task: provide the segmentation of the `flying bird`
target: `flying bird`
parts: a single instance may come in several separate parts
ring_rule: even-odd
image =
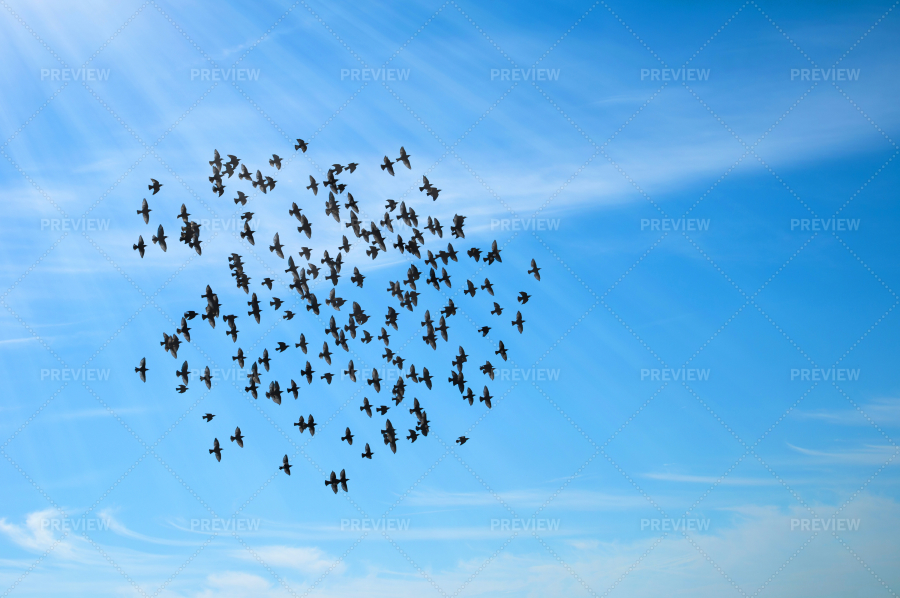
[[[282,250],[284,246],[280,243],[279,234],[276,232],[273,239],[273,245],[269,245],[270,252],[274,252],[278,257],[283,259],[284,255]]]
[[[395,161],[403,163],[408,169],[412,169],[409,161],[410,155],[407,154],[405,148],[401,145],[400,152],[400,157]]]
[[[158,227],[156,235],[152,236],[151,239],[154,244],[159,244],[160,248],[165,252],[167,251],[166,238],[162,224],[161,223]]]
[[[349,427],[346,427],[345,434],[342,438],[341,436],[341,441],[345,441],[349,444],[347,445],[352,445],[353,443],[353,435],[352,435]]]
[[[208,449],[210,454],[216,453],[215,454],[217,461],[221,462],[221,452],[222,450],[219,443],[218,439],[214,437],[214,445],[212,449]]]
[[[529,269],[527,273],[532,274],[533,274],[536,280],[540,281],[540,276],[539,272],[540,268],[538,268],[534,259],[532,259],[531,262],[531,269]]]
[[[372,409],[370,404],[368,398],[364,398],[364,402],[362,406],[359,407],[360,411],[364,411],[371,419],[372,415]]]
[[[142,357],[139,367],[135,367],[135,372],[139,374],[142,382],[146,382],[146,372],[149,370],[146,366],[146,359]]]
[[[387,170],[390,175],[394,176],[393,164],[387,156],[384,156],[383,163],[381,166],[381,170]]]
[[[241,433],[240,427],[236,427],[234,435],[230,437],[232,442],[236,442],[239,447],[243,449],[243,442],[244,438]]]
[[[149,212],[152,211],[148,206],[148,203],[146,199],[143,199],[142,206],[141,210],[137,210],[137,214],[142,215],[144,223],[147,224],[149,223]]]

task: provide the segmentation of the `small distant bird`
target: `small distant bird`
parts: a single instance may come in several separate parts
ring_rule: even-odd
[[[187,325],[186,319],[183,317],[181,321],[181,328],[176,329],[176,333],[183,335],[188,342],[190,342],[190,329]]]
[[[244,437],[242,436],[240,428],[236,427],[234,435],[230,437],[232,442],[236,442],[239,447],[243,449],[243,441]]]
[[[288,456],[285,454],[283,458],[283,465],[279,467],[279,469],[284,471],[287,475],[290,475],[290,470],[291,466],[289,462]]]
[[[351,282],[356,283],[359,288],[363,288],[363,283],[365,276],[360,273],[358,267],[354,267],[354,275],[350,278]]]
[[[532,259],[531,262],[531,269],[529,269],[527,273],[532,274],[533,274],[536,280],[540,281],[540,276],[539,272],[540,268],[538,268],[534,259]]]
[[[366,452],[362,453],[362,458],[367,458],[371,460],[373,453],[370,449],[368,442],[365,446],[365,451]]]
[[[520,310],[517,314],[516,319],[512,321],[512,325],[517,327],[518,330],[521,334],[523,331],[523,323],[526,321],[522,319],[522,317]]]
[[[269,161],[270,166],[274,166],[278,170],[280,170],[281,166],[281,158],[277,155],[273,154],[273,156]]]
[[[500,315],[502,314],[503,309],[498,303],[494,302],[494,307],[492,311],[490,312],[491,314]]]
[[[414,443],[418,437],[418,435],[416,431],[412,429],[409,429],[410,434],[405,438],[409,439],[409,440]]]
[[[236,204],[240,203],[242,206],[246,205],[248,199],[246,195],[241,191],[238,191],[237,196],[238,194],[238,197],[234,199],[234,203]]]
[[[465,444],[465,443],[470,439],[465,436],[460,436],[455,442],[461,445]]]
[[[305,188],[308,189],[312,189],[314,195],[317,195],[318,189],[318,185],[314,178],[310,175],[309,177],[310,183],[311,184]]]
[[[149,224],[149,212],[152,211],[148,206],[148,203],[146,199],[143,199],[142,206],[141,210],[137,210],[137,214],[142,215],[145,224]]]
[[[280,243],[279,234],[276,232],[273,239],[273,245],[269,245],[270,252],[274,252],[278,257],[283,259],[284,255],[282,250],[284,246]]]
[[[481,287],[482,290],[487,290],[487,291],[491,296],[495,295],[493,290],[492,285],[488,278],[485,278],[484,284]]]
[[[401,145],[400,152],[400,157],[395,161],[403,163],[408,169],[412,169],[409,161],[410,155],[407,154],[404,147]]]
[[[376,409],[377,413],[378,411],[383,417],[389,409],[389,407],[388,406],[382,405]]]
[[[297,150],[301,150],[304,154],[307,150],[308,146],[306,142],[305,141],[301,139],[296,139],[297,143],[295,145],[295,151]]]
[[[207,365],[205,369],[204,375],[200,377],[200,380],[203,381],[208,389],[211,389],[211,384],[212,378],[210,370]]]
[[[208,422],[211,422],[215,415],[210,413],[207,413],[201,417],[204,419]]]
[[[484,326],[477,331],[481,332],[483,337],[486,337],[490,330],[490,327],[486,326]]]
[[[484,386],[483,393],[479,399],[482,403],[483,401],[490,410],[491,407],[491,399],[493,398],[489,393],[487,386]]]
[[[175,371],[176,377],[180,377],[185,385],[189,384],[188,383],[188,377],[189,373],[188,366],[188,362],[185,360],[182,365],[181,369]]]
[[[329,478],[325,480],[325,486],[331,486],[335,494],[337,494],[338,490],[337,486],[338,482],[337,476],[334,471],[332,471]]]
[[[484,374],[489,376],[491,380],[494,380],[495,374],[495,369],[490,362],[491,361],[486,361],[484,365],[480,366],[479,368]]]
[[[368,400],[368,398],[364,398],[364,402],[362,406],[360,407],[360,411],[364,411],[371,419],[372,416],[372,409],[370,404]]]
[[[347,445],[352,445],[353,443],[353,435],[352,435],[349,427],[347,427],[345,431],[345,435],[340,440],[345,441],[349,444]]]
[[[217,438],[214,438],[214,447],[208,450],[210,454],[216,453],[215,454],[217,461],[221,462],[221,453],[222,449]]]
[[[139,374],[142,382],[146,382],[146,372],[149,370],[146,366],[146,359],[142,357],[139,367],[135,367],[135,372]]]
[[[352,382],[356,382],[356,375],[357,371],[355,370],[354,365],[352,360],[350,360],[347,370],[344,370],[344,374],[350,378]]]
[[[499,349],[494,353],[501,356],[504,361],[508,360],[507,359],[507,352],[505,347],[503,341],[499,341]]]
[[[165,239],[167,238],[164,232],[163,226],[160,224],[155,235],[150,238],[154,244],[159,244],[160,248],[165,252],[167,251],[167,247]]]
[[[518,301],[523,304],[527,303],[531,296],[526,293],[527,292],[522,291],[517,298],[517,302]]]
[[[381,170],[387,170],[390,175],[394,176],[393,164],[387,156],[384,156],[383,162],[384,162],[381,166]]]
[[[255,245],[255,241],[253,235],[254,231],[250,229],[249,222],[245,222],[243,231],[240,234],[241,238],[246,238],[251,245]]]
[[[151,178],[151,183],[153,184],[148,185],[148,189],[153,191],[152,195],[155,195],[159,191],[161,186],[164,186],[156,180]]]

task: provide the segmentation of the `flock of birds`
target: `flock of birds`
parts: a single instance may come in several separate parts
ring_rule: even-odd
[[[321,182],[310,176],[308,189],[317,197],[320,186],[329,191],[324,213],[341,223],[341,206],[336,196],[345,195],[344,209],[350,212],[343,224],[369,245],[365,253],[373,259],[390,247],[421,260],[425,242],[415,210],[387,198],[383,220],[365,226],[358,216],[359,208],[345,182],[336,178],[344,173],[353,174],[359,165],[352,162],[347,165],[334,164]],[[358,339],[363,345],[379,339],[385,347],[383,358],[402,372],[391,390],[395,408],[403,401],[407,388],[403,374],[406,360],[390,348],[388,328],[398,329],[398,310],[390,305],[377,338],[362,328],[370,319],[360,304],[354,301],[346,324],[340,326],[332,314],[318,358],[331,367],[333,354],[329,347],[329,336],[336,348],[349,352],[348,341]],[[334,258],[325,250],[317,266],[309,247],[301,247],[299,254],[307,263],[301,268],[289,254],[285,273],[292,274],[291,290],[296,290],[307,303],[306,309],[319,317],[322,306],[308,284],[327,267],[328,275],[322,277],[333,285],[324,304],[340,312],[345,300],[336,294],[343,258],[352,247],[345,234]],[[441,284],[450,289],[452,280],[445,266],[458,261],[457,252],[449,242],[446,250],[428,251],[422,271],[412,262],[403,281],[392,281],[386,291],[399,302],[399,308],[414,311],[421,293],[416,288],[426,266],[430,271],[424,283],[440,290]],[[223,174],[230,178],[238,171],[238,180],[246,180],[264,194],[275,189],[277,181],[257,170],[254,177],[237,157],[229,154],[226,162],[215,149],[210,180],[213,192],[222,197],[225,189]],[[461,345],[447,381],[473,406],[476,397],[490,409],[492,397],[486,384],[480,397],[468,386],[462,369],[468,357]],[[427,309],[420,324],[427,332],[421,339],[432,349],[437,349],[437,336],[448,342],[448,319],[458,311],[451,298],[436,323]],[[241,255],[234,253],[227,259],[237,286],[250,296],[248,315],[259,325],[262,305],[256,293],[250,293],[250,277],[245,271]],[[237,343],[236,314],[222,314],[217,294],[208,285],[201,297],[207,301],[202,318],[214,329],[219,316],[229,326],[225,334]],[[191,342],[189,322],[199,314],[192,310],[186,311],[174,333],[164,333],[160,346],[175,359],[182,339]],[[192,220],[184,203],[177,217],[181,222],[180,240],[201,255],[200,224]],[[252,359],[246,390],[255,400],[262,382],[259,365],[268,373],[271,359],[267,347],[257,359]],[[430,422],[417,397],[408,413],[416,416],[415,426],[405,438],[412,443],[429,433]],[[276,379],[269,382],[265,397],[280,405],[284,391],[298,398],[300,387],[294,379],[284,390]],[[503,262],[495,240],[487,253],[474,246],[465,255],[489,265]],[[296,219],[298,234],[312,238],[312,225],[296,202],[292,203],[287,215]],[[417,372],[415,364],[410,363],[405,379],[431,390],[434,382],[426,366]],[[394,164],[401,164],[411,170],[410,157],[402,146],[399,157],[393,162],[386,155],[380,169],[394,177]],[[399,434],[388,418],[381,432],[384,444],[396,453]],[[345,468],[337,475],[333,470],[325,483],[337,494],[339,487],[348,492]],[[472,297],[480,290],[494,296],[493,284],[486,278],[481,286],[467,279],[464,293]],[[251,224],[254,213],[247,211],[241,216],[244,223],[240,237],[255,246]],[[392,244],[385,237],[399,221],[413,230],[406,242],[399,233]],[[181,383],[175,388],[180,394],[187,391],[190,371],[186,360],[175,374]],[[433,238],[443,239],[443,228],[437,218],[428,217],[424,228]],[[316,424],[313,414],[294,423],[301,434],[307,431],[314,437]],[[454,215],[450,232],[455,239],[464,239],[464,215]],[[373,410],[384,416],[391,407],[384,405],[374,408],[366,396],[360,409],[371,419]],[[166,236],[163,225],[159,224],[151,242],[167,252]],[[285,248],[277,232],[268,250],[284,260]],[[424,176],[420,190],[436,201],[440,191]],[[382,379],[375,368],[366,383],[380,394]],[[309,360],[298,374],[312,385],[314,372]],[[137,214],[149,225],[151,210],[146,198]],[[478,369],[492,381],[496,368],[488,360]],[[365,277],[355,266],[350,281],[362,289]],[[239,426],[229,439],[242,449],[245,441]],[[215,437],[210,452],[220,463],[223,448]],[[352,358],[343,373],[353,382],[358,382]],[[519,310],[511,324],[522,334],[525,321]],[[309,345],[303,333],[293,347],[307,354]],[[246,357],[240,347],[232,358],[243,371]],[[135,370],[145,382],[148,369],[145,357]],[[147,247],[141,235],[133,248],[143,258]],[[540,282],[540,269],[532,258],[528,273]],[[164,185],[153,178],[147,188],[156,196]],[[213,378],[208,365],[200,379],[210,389]],[[268,304],[278,312],[285,301],[273,296]],[[283,159],[274,154],[268,164],[280,171]],[[501,340],[495,354],[507,361],[507,349]],[[354,436],[348,426],[340,440],[352,445]],[[233,202],[245,206],[249,198],[240,190]],[[286,454],[279,469],[290,475],[291,464]],[[515,299],[524,306],[531,296],[522,290]],[[291,345],[280,341],[273,350],[283,354]],[[260,284],[271,292],[275,281],[265,277]],[[361,458],[372,459],[373,452],[367,442]],[[491,314],[500,316],[505,309],[496,301]],[[307,144],[299,138],[294,150],[307,151]],[[327,371],[318,377],[330,384],[334,374]],[[286,309],[281,317],[290,321],[296,314]],[[492,328],[485,325],[479,330],[484,338]],[[210,423],[216,415],[207,413],[201,417]],[[455,442],[463,446],[469,438],[459,436]]]

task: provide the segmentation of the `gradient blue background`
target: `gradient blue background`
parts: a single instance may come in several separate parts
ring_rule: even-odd
[[[898,59],[900,24],[895,3],[537,3],[411,2],[395,5],[310,2],[261,4],[140,2],[4,2],[0,15],[2,237],[0,362],[4,383],[0,423],[0,589],[13,596],[658,596],[662,595],[875,596],[900,592],[898,568],[898,317]],[[365,395],[377,406],[389,402],[365,385],[317,380],[280,405],[249,398],[230,357],[240,345],[250,358],[304,332],[316,354],[331,308],[315,319],[286,285],[285,263],[265,249],[276,231],[293,256],[304,245],[333,253],[346,229],[329,219],[304,185],[336,162],[362,164],[348,180],[366,218],[379,220],[388,196],[448,223],[465,213],[467,238],[455,248],[503,246],[503,263],[487,267],[460,256],[449,291],[425,290],[414,315],[403,310],[390,347],[436,376],[433,392],[416,385],[389,417],[401,431],[413,420],[397,412],[418,396],[433,423],[431,435],[390,455],[379,441],[380,415],[370,420],[357,410]],[[251,199],[257,246],[241,242],[239,213],[230,198],[250,185],[229,179],[224,197],[213,196],[206,180],[214,147],[264,171],[272,152],[286,158],[274,192]],[[407,258],[392,252],[372,263],[353,237],[339,294],[365,305],[375,334],[388,304],[387,282],[406,276]],[[493,381],[494,408],[469,407],[445,381],[458,345],[470,352],[467,376],[476,390],[487,381],[474,367],[492,355],[495,341],[504,339],[520,379]],[[202,311],[205,284],[217,291],[225,313],[239,313],[237,345],[198,319],[176,362],[156,345],[188,309]],[[488,296],[462,297],[461,283],[488,275],[511,315],[517,292],[531,292],[523,336],[491,315]],[[252,324],[225,265],[231,251],[240,252],[265,309],[261,325]],[[425,307],[434,315],[452,294],[461,310],[435,353],[423,346],[418,323]],[[206,223],[202,258],[176,241],[180,204]],[[641,80],[642,68],[708,68],[708,80],[687,83]],[[858,531],[813,533],[790,529],[792,518],[858,519]],[[641,230],[642,218],[708,219],[709,230],[685,233]],[[708,369],[709,380],[688,383],[641,380],[642,368]],[[858,81],[792,81],[791,68],[858,68]],[[179,396],[173,372],[183,360],[218,375],[210,393],[196,380]],[[858,231],[792,231],[792,218],[857,218]],[[792,368],[858,369],[856,382],[792,381]],[[294,349],[278,356],[264,381],[297,379],[305,359]],[[499,81],[491,69],[556,68],[557,81]],[[340,72],[356,68],[409,69],[404,81],[351,81]],[[255,531],[210,533],[191,528],[192,519],[253,520]],[[41,69],[109,69],[106,81],[50,81]],[[641,520],[681,518],[709,522],[703,531],[652,532]],[[190,72],[209,68],[258,70],[253,81],[201,81]],[[140,233],[147,242],[159,222],[172,234],[167,254],[151,244],[143,261],[130,247]],[[376,165],[404,145],[414,168],[389,178]],[[351,344],[357,368],[382,367],[381,344]],[[41,522],[102,518],[105,530],[62,533]],[[354,519],[402,521],[405,531],[350,531],[342,522]],[[311,216],[313,240],[300,239],[287,209],[294,200]],[[343,468],[351,479],[351,493],[335,496],[321,484],[327,472]],[[496,520],[552,520],[553,531],[502,531]],[[271,294],[303,313],[287,323],[267,307]],[[53,369],[99,372],[106,380],[52,380]],[[314,441],[289,425],[310,412],[321,423]],[[423,172],[443,191],[435,203],[416,190]],[[553,230],[503,230],[502,221],[536,223]],[[354,264],[367,276],[364,290],[347,288]],[[134,214],[145,196],[153,208],[150,227]],[[53,230],[53,221],[87,224],[104,230]],[[143,385],[131,369],[146,355],[151,372]],[[242,451],[226,440],[236,424],[248,439]],[[226,447],[220,464],[207,453],[214,435]],[[276,470],[285,452],[295,465],[290,479]],[[532,257],[543,267],[539,284],[525,272]],[[339,440],[346,425],[358,436],[352,448]],[[150,176],[165,184],[158,196],[147,196]],[[377,453],[371,463],[358,458],[365,441]],[[258,284],[266,275],[279,280],[272,294]],[[308,154],[293,151],[297,136],[309,141]],[[497,326],[487,340],[475,331],[485,323]],[[349,357],[339,351],[332,372]]]

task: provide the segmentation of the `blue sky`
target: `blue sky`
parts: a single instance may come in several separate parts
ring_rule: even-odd
[[[897,592],[900,389],[895,376],[900,334],[898,244],[898,14],[891,3],[531,3],[413,2],[400,5],[310,2],[181,6],[170,2],[9,3],[0,12],[2,93],[0,178],[4,192],[0,273],[0,352],[5,384],[0,423],[0,589],[13,596],[426,596],[676,595],[873,596]],[[402,309],[390,348],[435,376],[434,390],[412,385],[403,404],[387,413],[400,431],[413,419],[400,411],[417,396],[433,422],[431,434],[390,454],[378,439],[383,418],[358,412],[363,398],[386,405],[389,397],[346,379],[316,380],[279,406],[243,393],[244,376],[231,359],[239,345],[251,359],[269,347],[273,368],[263,381],[297,379],[307,357],[272,348],[307,336],[316,376],[327,370],[318,353],[332,309],[315,318],[288,285],[284,261],[265,250],[276,231],[294,258],[302,245],[334,253],[347,229],[331,220],[305,186],[334,162],[361,164],[348,180],[364,221],[381,218],[388,197],[449,225],[455,213],[468,216],[451,289],[425,290],[414,314]],[[366,307],[374,335],[389,304],[387,282],[404,277],[410,258],[392,251],[373,262],[353,237],[339,294]],[[268,173],[271,153],[285,158],[274,192],[250,199],[257,246],[240,240],[241,212],[230,199],[250,185],[231,178],[221,199],[208,190],[213,148]],[[207,283],[219,294],[223,313],[239,314],[237,344],[196,318],[176,361],[155,344],[190,308],[202,313]],[[473,390],[489,385],[494,408],[464,404],[446,379],[460,344],[471,354],[465,371]],[[424,308],[436,314],[452,295],[461,312],[448,320],[451,340],[432,352],[418,340]],[[243,313],[247,299],[224,267],[232,251],[241,253],[264,309],[260,326]],[[385,371],[380,342],[335,354],[335,374],[352,357],[358,369]],[[204,225],[202,257],[176,241],[180,204]],[[497,318],[488,295],[462,296],[462,283],[488,275],[506,312]],[[211,391],[195,378],[181,395],[173,372],[186,358],[192,369],[214,371]],[[502,339],[511,357],[493,383],[476,371]],[[160,222],[171,236],[166,254],[151,244],[143,260],[130,248],[140,233],[147,243]],[[522,289],[531,294],[522,336],[504,323]],[[389,177],[376,166],[403,145],[414,166]],[[488,249],[497,240],[504,263],[485,266],[462,256],[469,247]],[[301,239],[287,210],[295,200],[313,222],[313,239]],[[345,467],[351,492],[332,495],[321,481]],[[705,73],[696,80],[652,80],[650,69]],[[320,425],[314,440],[291,423],[312,412]],[[435,203],[417,191],[422,173],[443,191]],[[285,322],[267,304],[274,295],[299,315]],[[842,80],[804,80],[791,69],[836,73]],[[367,276],[364,289],[346,288],[354,265]],[[214,436],[224,443],[221,464],[207,454]],[[243,450],[226,440],[238,424],[247,439]],[[153,211],[148,226],[135,213],[146,196]],[[145,384],[132,371],[143,356],[151,369]],[[290,478],[276,469],[286,452],[295,466]],[[532,257],[542,267],[540,283],[525,272]],[[232,77],[218,82],[198,74],[206,68]],[[164,184],[158,196],[147,196],[151,176]],[[306,155],[292,150],[297,136],[310,142]],[[356,436],[352,448],[339,440],[348,425]],[[354,79],[352,69],[378,74],[379,80]],[[358,457],[366,441],[376,454],[370,462]],[[278,282],[271,293],[258,284],[267,275]]]

